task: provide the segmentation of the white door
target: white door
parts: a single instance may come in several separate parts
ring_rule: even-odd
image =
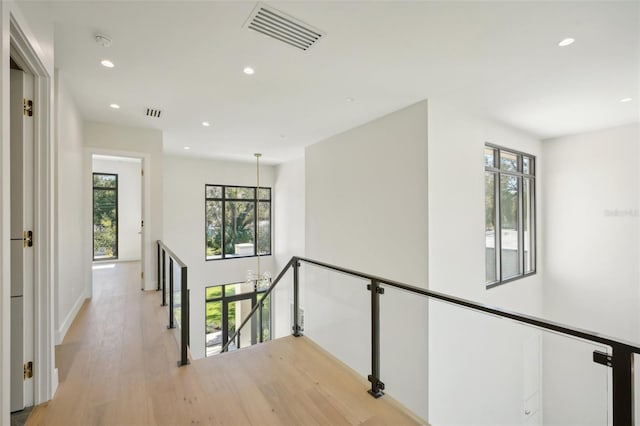
[[[36,114],[24,101],[33,99],[33,77],[19,70],[11,70],[10,90],[11,140],[10,144],[11,224],[11,370],[10,406],[12,412],[33,405],[33,378],[25,378],[25,364],[34,360],[33,318],[34,282],[34,250],[31,242],[37,242],[37,234],[30,239],[28,233],[33,231],[34,215],[34,191],[33,117],[29,114]]]

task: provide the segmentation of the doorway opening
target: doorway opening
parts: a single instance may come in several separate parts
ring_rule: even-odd
[[[93,260],[114,260],[118,259],[118,174],[100,173],[93,172],[93,179]]]
[[[107,264],[111,262],[137,262],[140,269],[139,275],[142,280],[143,246],[144,239],[143,204],[142,159],[134,157],[92,154],[92,161],[92,251],[93,269],[103,268]]]

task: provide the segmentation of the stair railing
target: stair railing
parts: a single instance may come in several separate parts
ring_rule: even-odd
[[[180,359],[177,363],[179,367],[190,363],[188,353],[189,349],[190,327],[190,297],[188,285],[188,269],[184,262],[160,240],[157,240],[157,273],[158,280],[157,291],[162,291],[162,306],[168,306],[169,322],[167,326],[168,329],[175,329],[177,324],[180,329]],[[180,292],[179,305],[175,299],[174,276],[175,264],[179,267]],[[167,288],[167,270],[169,278],[169,287]],[[167,257],[169,258],[169,264],[167,269]],[[167,289],[168,293],[169,300],[167,305]]]

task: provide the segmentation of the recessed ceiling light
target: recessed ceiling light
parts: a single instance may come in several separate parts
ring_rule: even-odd
[[[574,43],[575,41],[575,39],[571,38],[566,38],[562,40],[558,43],[559,48],[560,47],[565,47],[570,45]]]
[[[190,150],[190,147],[189,146],[185,146],[184,149],[185,150]]]
[[[208,127],[210,126],[210,123],[206,121],[203,121],[201,124],[203,125],[201,126]]]
[[[113,62],[109,60],[106,59],[101,61],[101,65],[102,65],[107,68],[113,68],[115,66]]]
[[[346,100],[344,101],[349,102],[354,102],[355,99],[351,97],[348,97],[344,99]]]
[[[112,109],[120,109],[120,106],[117,104],[113,103],[109,105]]]
[[[628,97],[620,99],[620,102],[624,103],[632,101],[632,98]]]
[[[253,68],[249,67],[245,67],[243,70],[244,73],[248,75],[253,75],[254,73],[255,72]]]

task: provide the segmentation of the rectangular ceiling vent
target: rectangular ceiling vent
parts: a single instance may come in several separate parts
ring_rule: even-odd
[[[161,117],[162,111],[158,109],[152,108],[146,108],[146,116],[150,117],[159,118]]]
[[[244,26],[250,29],[268,36],[304,51],[308,50],[325,35],[322,31],[284,13],[260,3],[258,3],[249,17]]]

